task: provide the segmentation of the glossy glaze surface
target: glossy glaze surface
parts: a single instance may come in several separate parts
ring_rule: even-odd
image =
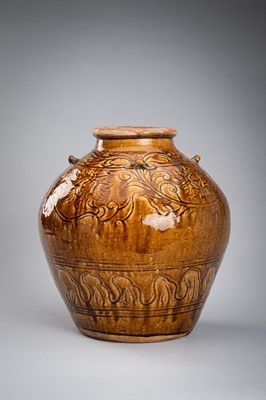
[[[183,336],[189,333],[197,321],[221,262],[229,237],[229,210],[227,202],[220,189],[198,164],[199,156],[189,159],[176,149],[173,142],[175,130],[170,128],[121,127],[105,127],[95,129],[94,134],[97,138],[96,149],[79,160],[70,156],[71,165],[55,182],[46,194],[40,209],[40,234],[49,265],[56,284],[77,326],[81,332],[89,336],[106,340],[141,342],[165,340]]]

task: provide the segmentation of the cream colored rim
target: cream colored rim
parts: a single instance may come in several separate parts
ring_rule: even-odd
[[[150,127],[128,126],[106,126],[104,127],[98,127],[93,130],[93,135],[98,138],[110,139],[119,138],[117,139],[130,138],[170,138],[176,136],[176,129],[167,127]]]

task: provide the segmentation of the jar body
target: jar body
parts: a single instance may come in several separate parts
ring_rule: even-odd
[[[99,136],[96,149],[69,167],[56,181],[46,195],[40,209],[40,234],[49,265],[56,284],[79,330],[88,336],[108,340],[132,342],[158,341],[180,337],[189,333],[197,322],[221,262],[229,237],[229,210],[227,202],[221,191],[209,176],[203,171],[195,160],[190,160],[175,148],[171,136],[145,137],[140,135],[136,138]]]

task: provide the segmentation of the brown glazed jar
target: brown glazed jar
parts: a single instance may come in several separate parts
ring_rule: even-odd
[[[178,338],[187,335],[194,327],[200,315],[223,257],[229,238],[230,221],[228,203],[218,186],[198,164],[200,157],[196,156],[190,160],[175,148],[173,140],[177,130],[169,128],[124,127],[102,127],[92,131],[97,140],[95,150],[80,159],[70,156],[70,166],[54,183],[44,198],[39,213],[40,236],[54,280],[78,329],[85,335],[99,339],[124,342],[151,342]]]

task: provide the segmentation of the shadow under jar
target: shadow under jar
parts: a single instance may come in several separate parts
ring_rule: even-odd
[[[80,159],[69,156],[70,166],[54,183],[45,196],[41,205],[39,216],[40,236],[54,280],[78,329],[85,335],[99,339],[124,342],[152,342],[178,338],[187,335],[194,327],[200,315],[223,257],[229,238],[230,219],[228,203],[218,186],[198,164],[200,157],[196,156],[190,160],[174,147],[173,138],[177,132],[174,128],[131,127],[98,127],[92,132],[97,139],[95,149]]]

